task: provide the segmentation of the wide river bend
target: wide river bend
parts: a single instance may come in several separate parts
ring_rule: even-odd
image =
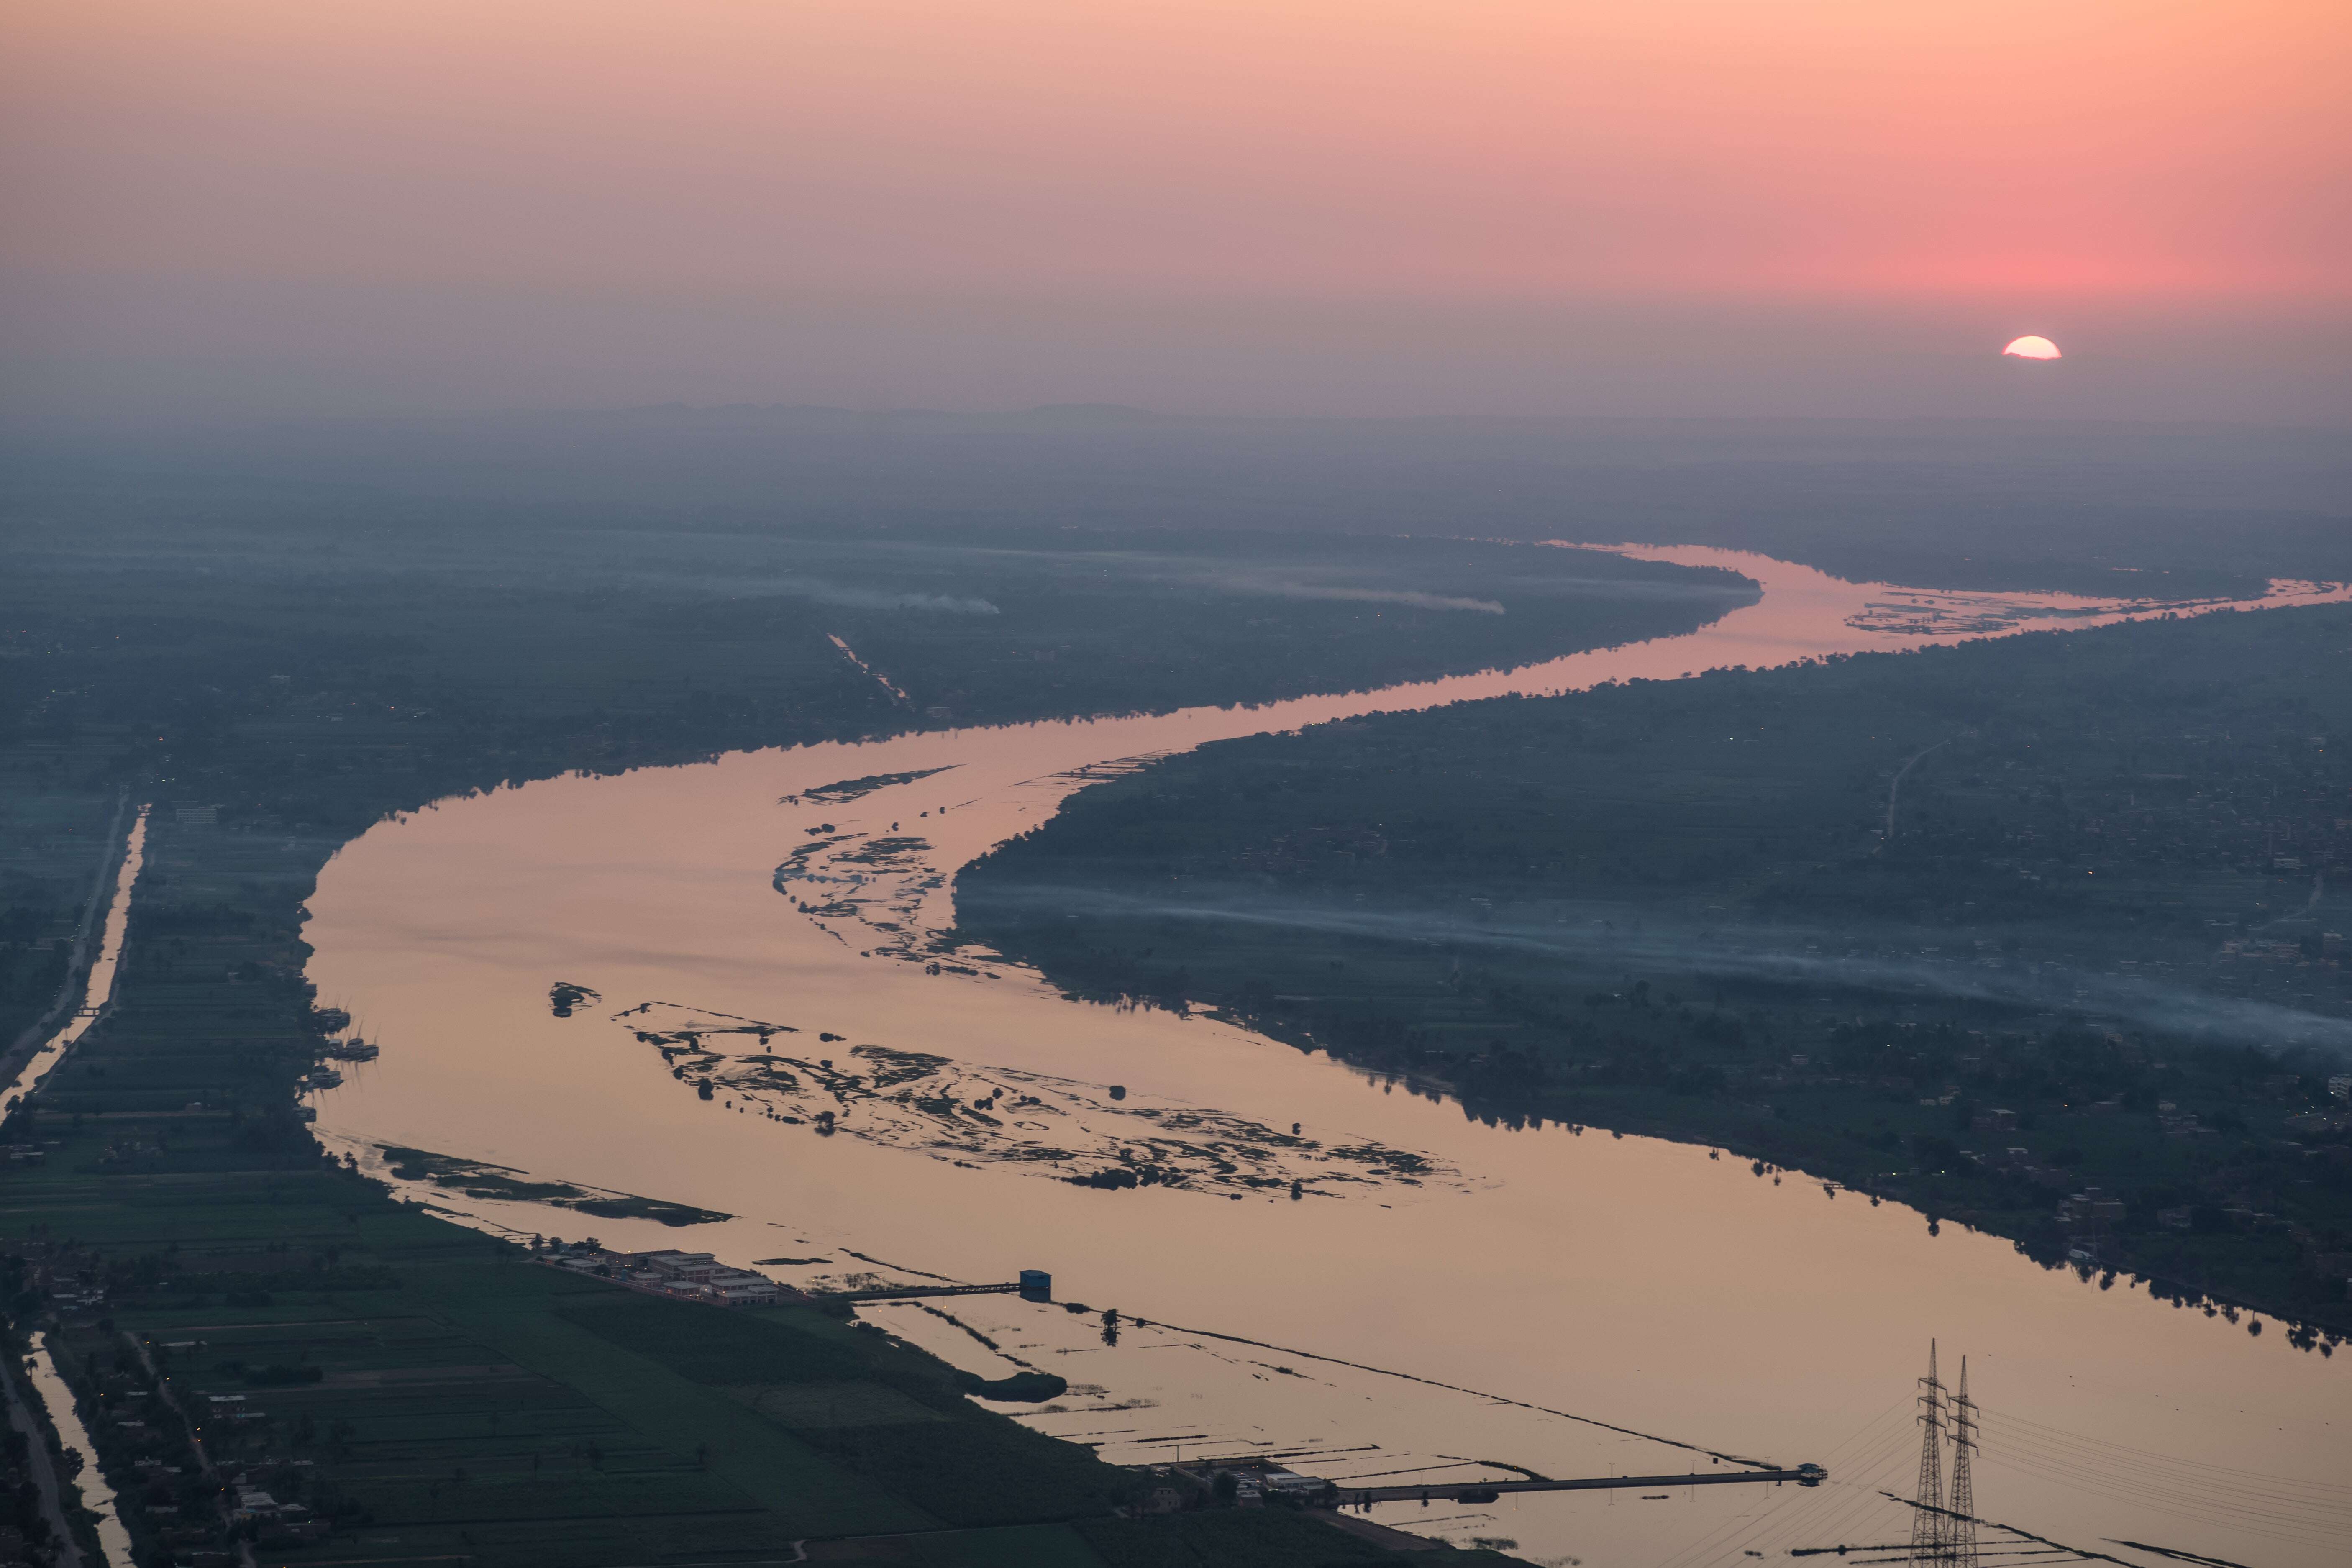
[[[2352,1497],[2352,1369],[2235,1324],[2041,1269],[2006,1243],[1794,1177],[1778,1184],[1702,1148],[1553,1128],[1512,1132],[1215,1021],[1072,1005],[1013,965],[937,972],[906,956],[950,924],[952,873],[1122,761],[1357,714],[2126,618],[2163,607],[1860,585],[1750,554],[1675,548],[1635,553],[1745,572],[1764,595],[1694,633],[1516,669],[1244,709],[948,731],[732,755],[701,765],[530,783],[378,825],[330,863],[310,904],[311,978],[383,1052],[314,1098],[321,1137],[381,1171],[383,1145],[404,1145],[735,1216],[684,1230],[402,1185],[474,1226],[709,1251],[797,1283],[926,1273],[980,1282],[1047,1268],[1058,1296],[1144,1319],[1107,1345],[1097,1319],[992,1296],[945,1303],[1017,1357],[1070,1379],[1071,1396],[1021,1418],[1127,1462],[1255,1450],[1335,1479],[1460,1480],[1489,1458],[1552,1475],[1680,1473],[1715,1461],[1628,1431],[1777,1462],[1828,1464],[1830,1486],[1526,1496],[1486,1507],[1382,1505],[1387,1521],[1457,1540],[1507,1537],[1533,1562],[1695,1565],[1754,1562],[1745,1552],[1900,1542],[1918,1452],[1910,1399],[1934,1336],[1949,1378],[1961,1353],[1986,1420],[1976,1491],[1981,1515],[2150,1567],[2173,1560],[2108,1543],[2131,1540],[2277,1568],[2347,1562]],[[1301,1127],[1272,1169],[1318,1177],[1311,1203],[1276,1188],[1087,1190],[905,1114],[875,1114],[823,1137],[803,1113],[814,1074],[918,1079],[1103,1149],[1131,1136],[1242,1143]],[[961,1365],[1011,1370],[950,1321],[897,1306],[869,1315]],[[2342,600],[2344,592],[2281,584],[2268,603]],[[558,981],[593,993],[565,1018],[550,1010]],[[695,1062],[722,1088],[706,1100],[679,1073]],[[824,785],[916,774],[856,794]]]

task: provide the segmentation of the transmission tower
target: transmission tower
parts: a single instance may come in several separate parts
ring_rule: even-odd
[[[1941,1568],[1948,1562],[1949,1521],[1943,1510],[1942,1457],[1944,1428],[1944,1390],[1937,1377],[1935,1342],[1931,1340],[1929,1373],[1920,1383],[1921,1423],[1923,1436],[1910,1548],[1911,1562],[1921,1568]]]
[[[1967,1362],[1964,1356],[1956,1399],[1953,1403],[1952,1437],[1953,1456],[1949,1505],[1950,1515],[1946,1521],[1946,1545],[1944,1561],[1954,1568],[1979,1568],[1972,1487],[1971,1455],[1978,1447],[1977,1406],[1969,1394]]]

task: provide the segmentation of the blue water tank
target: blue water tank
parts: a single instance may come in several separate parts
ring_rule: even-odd
[[[1019,1295],[1024,1300],[1045,1302],[1051,1301],[1051,1275],[1045,1270],[1024,1268],[1019,1272]]]

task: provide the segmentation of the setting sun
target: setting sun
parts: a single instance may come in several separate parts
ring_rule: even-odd
[[[2003,355],[2029,360],[2048,361],[2063,358],[2061,352],[2052,340],[2037,335],[2025,335],[2014,339],[2002,350]]]

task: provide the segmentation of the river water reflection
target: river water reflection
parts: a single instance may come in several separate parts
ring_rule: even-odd
[[[78,1453],[85,1463],[78,1478],[67,1478],[60,1464],[61,1506],[69,1509],[78,1505],[96,1514],[93,1526],[100,1548],[99,1560],[86,1568],[132,1568],[132,1543],[120,1518],[117,1497],[100,1470],[96,1448],[83,1422],[72,1392],[56,1368],[46,1332],[37,1331],[30,1336],[31,1354],[26,1359],[30,1383],[49,1415],[66,1449]]]
[[[2057,597],[1937,595],[1851,584],[1756,556],[1683,548],[1639,553],[1747,572],[1764,596],[1696,633],[1526,668],[1265,707],[940,733],[761,752],[610,779],[556,779],[440,805],[365,834],[328,866],[312,902],[310,976],[383,1050],[317,1099],[321,1136],[381,1168],[380,1145],[403,1144],[735,1215],[684,1231],[425,1190],[470,1224],[707,1250],[798,1282],[907,1268],[976,1281],[1047,1268],[1060,1295],[1130,1319],[1112,1345],[1096,1319],[998,1297],[950,1303],[959,1318],[1076,1387],[1058,1406],[1024,1418],[1124,1461],[1260,1450],[1332,1478],[1460,1478],[1460,1458],[1499,1459],[1552,1475],[1707,1470],[1713,1458],[1628,1432],[1775,1461],[1828,1463],[1831,1486],[1537,1496],[1485,1507],[1385,1505],[1388,1521],[1454,1538],[1509,1537],[1535,1562],[1730,1563],[1748,1551],[1906,1540],[1909,1514],[1874,1490],[1909,1491],[1918,1447],[1908,1400],[1932,1336],[1969,1367],[1988,1425],[1976,1493],[1984,1516],[2152,1564],[2112,1537],[2276,1565],[2340,1563],[2352,1444],[2347,1369],[2234,1325],[2041,1269],[2003,1243],[1791,1177],[1781,1184],[1703,1149],[1559,1129],[1510,1131],[1216,1022],[1071,1005],[1011,965],[936,973],[889,953],[949,923],[953,869],[1045,817],[1105,765],[1227,737],[1381,710],[2122,618],[2122,607]],[[779,1054],[872,1066],[855,1046],[931,1054],[996,1082],[1123,1087],[1122,1110],[1205,1107],[1315,1142],[1414,1152],[1458,1175],[1292,1202],[1286,1192],[1095,1191],[910,1142],[822,1135],[753,1087],[701,1100],[635,1031],[725,1016],[801,1030],[773,1038]],[[875,1315],[960,1364],[1006,1370],[954,1324],[907,1307]],[[771,879],[783,864],[833,868],[847,906]],[[2253,1509],[2210,1466],[2271,1477]],[[845,798],[821,786],[898,773],[923,775]],[[558,981],[594,993],[566,1018],[550,1011]],[[2282,587],[2297,603],[2345,595]]]
[[[14,1077],[0,1084],[0,1092],[12,1106],[20,1094],[38,1084],[90,1027],[111,1000],[127,927],[131,893],[143,864],[143,851],[150,808],[142,806],[136,816],[111,884],[98,953],[80,982],[80,994],[64,1022],[35,1049]]]

